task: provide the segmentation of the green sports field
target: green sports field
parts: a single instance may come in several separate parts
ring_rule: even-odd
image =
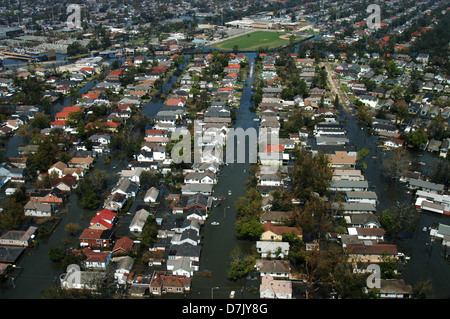
[[[240,36],[217,43],[213,44],[212,46],[219,49],[228,50],[232,50],[236,44],[239,50],[256,50],[261,47],[272,48],[290,43],[289,42],[288,34],[283,32],[260,31],[256,31],[251,33]],[[284,35],[286,38],[279,38]]]

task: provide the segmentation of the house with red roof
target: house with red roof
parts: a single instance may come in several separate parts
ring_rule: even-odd
[[[186,104],[186,99],[184,97],[181,97],[177,98],[170,98],[166,101],[166,105],[171,106],[179,106],[184,107]]]
[[[66,175],[60,178],[56,177],[51,180],[51,187],[53,188],[57,188],[62,191],[69,192],[70,192],[75,185],[76,183],[76,178],[69,174]]]
[[[97,212],[97,214],[91,219],[89,228],[92,229],[101,229],[103,230],[108,229],[112,229],[114,226],[117,218],[117,214],[113,212],[108,209],[104,209],[102,210]]]
[[[222,87],[217,89],[219,90],[217,91],[222,92],[233,92],[235,91],[234,88],[230,87]]]
[[[182,275],[166,275],[166,273],[161,271],[155,271],[152,277],[150,284],[150,293],[154,295],[160,295],[168,293],[176,293],[181,294],[190,291],[191,281],[189,277]]]
[[[146,137],[166,137],[168,136],[168,132],[167,130],[153,129],[148,129],[145,131]]]
[[[124,72],[123,68],[118,70],[115,70],[110,72],[106,77],[105,79],[109,81],[119,81],[120,79],[120,78]]]
[[[87,247],[81,250],[72,250],[71,254],[77,255],[81,255],[85,258],[84,260],[84,264],[85,268],[89,269],[106,270],[107,265],[108,265],[111,260],[111,253],[107,252],[94,251],[91,247]]]
[[[133,64],[136,66],[138,66],[142,64],[145,59],[144,56],[141,55],[136,57],[135,56]]]
[[[151,75],[161,76],[165,74],[168,70],[169,68],[165,66],[153,66],[150,72]]]
[[[109,131],[112,132],[116,132],[118,129],[122,124],[121,122],[108,121],[104,123],[105,128]]]
[[[67,94],[70,92],[70,86],[66,84],[65,85],[61,85],[56,87],[54,91],[58,93]]]
[[[282,145],[267,145],[266,148],[266,153],[279,153],[284,151],[285,147]]]
[[[82,247],[103,248],[107,248],[111,246],[113,242],[113,230],[107,229],[108,230],[86,228],[82,233],[79,238],[80,246]]]
[[[96,99],[100,98],[99,97],[99,94],[89,93],[84,93],[86,94],[82,94],[81,98]]]
[[[71,107],[66,107],[61,110],[61,112],[58,112],[55,116],[55,120],[67,120],[72,113],[76,113],[82,111],[82,108],[79,106],[69,106]]]
[[[95,72],[95,68],[91,67],[84,67],[79,70],[79,71],[83,73],[84,74],[89,76],[94,74]]]
[[[228,66],[224,68],[224,72],[227,73],[237,73],[239,72],[241,68],[240,64],[229,64]]]
[[[30,199],[31,201],[47,203],[54,204],[62,204],[64,201],[65,197],[66,197],[64,193],[58,189],[54,188],[52,189],[41,189],[30,193]]]
[[[301,240],[302,238],[302,227],[298,227],[278,226],[270,222],[269,222],[262,224],[264,229],[264,230],[259,240],[280,241],[282,240],[282,235],[288,233],[293,233],[299,237]]]
[[[60,128],[64,130],[67,128],[66,123],[66,121],[64,120],[58,120],[50,122],[50,128]]]
[[[136,251],[137,247],[134,242],[133,240],[128,237],[125,236],[117,240],[112,250],[112,254],[115,255],[125,255],[129,253],[131,251]]]

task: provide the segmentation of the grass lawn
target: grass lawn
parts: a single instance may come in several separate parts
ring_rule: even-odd
[[[289,43],[289,39],[283,39],[279,37],[288,34],[283,32],[259,31],[255,31],[255,32],[236,37],[231,39],[225,40],[221,42],[213,44],[212,46],[219,49],[232,50],[236,44],[240,50],[256,50],[259,48],[264,47],[271,48],[287,44]]]

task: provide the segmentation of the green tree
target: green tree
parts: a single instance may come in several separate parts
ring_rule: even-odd
[[[407,140],[408,144],[410,145],[415,149],[422,149],[424,144],[427,143],[428,139],[426,132],[422,129],[417,129],[409,135],[409,137]]]
[[[149,248],[151,244],[156,242],[156,239],[158,231],[156,223],[156,219],[154,215],[150,215],[147,219],[144,227],[142,233],[142,237],[141,244],[145,247]]]
[[[398,260],[394,257],[390,256],[387,252],[383,252],[381,256],[381,261],[378,265],[380,266],[381,278],[382,279],[394,279],[398,277],[397,273],[398,269]]]
[[[293,169],[292,177],[294,188],[294,195],[300,200],[306,201],[316,193],[320,196],[322,196],[326,193],[333,174],[330,166],[328,156],[321,152],[316,154],[297,148],[294,155],[296,158]],[[310,172],[316,172],[313,174]]]
[[[400,178],[402,173],[407,170],[409,166],[408,161],[409,163],[409,157],[405,150],[398,148],[391,152],[387,158],[382,162],[382,167],[388,177],[396,181]]]
[[[239,219],[236,223],[236,236],[241,239],[255,240],[259,239],[264,230],[264,229],[259,219],[252,217],[246,217]]]
[[[49,249],[48,255],[51,261],[56,262],[62,261],[63,260],[65,256],[65,252],[63,248],[58,246],[54,246]]]
[[[389,77],[394,77],[398,75],[400,71],[397,67],[395,61],[389,61],[386,65],[385,67]]]
[[[87,189],[82,195],[82,199],[79,203],[82,208],[89,209],[93,210],[98,208],[100,204],[100,199],[98,195],[91,189]]]
[[[357,161],[362,167],[362,171],[365,171],[367,169],[367,165],[365,161],[366,156],[368,155],[369,151],[367,148],[362,148],[357,154]]]
[[[382,212],[380,218],[380,222],[383,227],[386,231],[386,235],[392,238],[396,243],[400,237],[402,233],[409,233],[413,232],[417,229],[420,218],[420,214],[413,204],[407,203],[400,203],[398,202],[389,208]]]
[[[248,256],[242,259],[238,259],[234,260],[231,264],[231,266],[227,271],[227,278],[234,281],[244,277],[252,271],[254,270],[255,260],[256,259],[252,256]]]
[[[15,196],[10,196],[2,202],[1,206],[3,210],[0,214],[0,229],[18,229],[22,224],[24,219],[23,208],[24,205],[16,200]]]

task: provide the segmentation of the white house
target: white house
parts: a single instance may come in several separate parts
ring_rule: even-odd
[[[292,299],[292,282],[289,280],[276,280],[270,275],[265,275],[261,278],[260,291],[260,299]]]
[[[278,172],[274,173],[263,173],[259,174],[259,185],[268,186],[279,186],[283,184],[282,177],[281,179],[281,174]]]
[[[118,262],[116,270],[114,274],[115,279],[119,285],[123,285],[127,283],[128,277],[134,264],[134,260],[133,258],[129,256],[125,256]]]
[[[137,211],[131,222],[129,226],[129,230],[132,232],[136,232],[138,233],[142,232],[143,229],[145,225],[147,219],[150,214],[149,212],[144,209],[140,209],[142,210]]]
[[[142,168],[138,168],[136,169],[126,169],[121,171],[120,173],[120,177],[122,178],[126,178],[136,183],[140,183],[140,179],[141,175],[144,170]]]
[[[157,188],[153,187],[149,188],[151,189],[148,189],[144,197],[144,202],[148,202],[155,203],[157,200],[159,194],[159,190]]]
[[[90,140],[95,143],[99,143],[102,145],[106,145],[110,144],[111,138],[109,134],[103,134],[101,135],[95,134],[91,136],[90,135],[89,140]]]
[[[64,169],[68,167],[68,165],[66,163],[59,161],[58,162],[54,164],[48,169],[47,173],[50,175],[54,174],[55,173],[60,179],[63,175],[63,173]]]
[[[51,217],[51,216],[54,211],[54,205],[47,203],[42,203],[30,200],[24,207],[24,215],[26,216],[41,217]]]
[[[378,99],[370,95],[363,95],[359,98],[361,102],[371,107],[372,108],[376,108],[378,104]]]
[[[193,276],[194,272],[195,271],[199,269],[198,263],[194,262],[187,257],[181,257],[183,258],[171,259],[167,260],[167,270],[172,272],[173,275],[180,275],[185,276],[189,278],[189,277]]]
[[[162,146],[155,146],[153,150],[153,160],[158,161],[162,161],[166,159],[166,147]]]
[[[350,203],[369,203],[375,205],[377,205],[377,201],[378,202],[376,193],[372,191],[347,191],[345,196],[345,200]]]
[[[204,184],[216,184],[217,182],[217,178],[215,174],[213,172],[209,171],[204,171],[206,172],[192,172],[187,174],[184,178],[184,182],[187,184],[195,183]]]
[[[257,241],[256,244],[257,252],[260,253],[262,258],[268,258],[266,257],[277,258],[283,258],[289,255],[289,246],[290,246],[288,242],[272,241]]]
[[[93,290],[97,289],[97,283],[102,282],[105,278],[105,272],[99,271],[83,271],[74,269],[76,270],[66,272],[60,276],[60,283],[62,288],[69,289],[82,289]]]

